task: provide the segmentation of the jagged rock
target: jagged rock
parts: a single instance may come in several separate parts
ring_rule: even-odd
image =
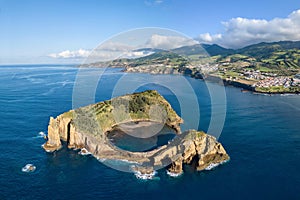
[[[185,143],[186,144],[186,148],[182,156],[183,158],[183,162],[189,164],[190,164],[190,163],[194,157],[195,155],[196,157],[197,153],[195,147],[194,141],[190,141]]]
[[[168,170],[171,174],[181,174],[183,170],[182,164],[183,166],[183,162],[182,158],[177,159],[179,160],[174,161],[171,165]]]

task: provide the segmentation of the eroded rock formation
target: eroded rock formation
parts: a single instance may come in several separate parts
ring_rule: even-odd
[[[60,115],[55,119],[51,117],[48,128],[48,140],[43,146],[46,151],[50,152],[58,150],[62,147],[62,141],[66,142],[69,148],[81,149],[84,148],[94,156],[99,159],[104,159],[125,160],[137,163],[132,169],[145,174],[164,167],[168,167],[169,172],[176,174],[182,173],[182,164],[189,164],[193,161],[197,162],[196,166],[198,170],[202,170],[213,164],[218,164],[228,160],[230,158],[220,143],[213,137],[199,131],[191,130],[181,133],[180,128],[180,124],[184,122],[176,113],[165,99],[155,91],[145,91],[145,92],[117,97],[111,100],[94,104],[74,110],[69,111]],[[107,135],[114,127],[123,123],[134,122],[140,121],[153,121],[161,123],[173,128],[179,134],[167,144],[147,152],[132,152],[123,150],[118,148],[111,143],[107,137]]]
[[[182,140],[182,150],[178,152],[179,158],[173,162],[169,169],[168,168],[169,172],[177,174],[182,173],[182,164],[191,164],[192,161],[195,161],[197,170],[203,170],[212,165],[220,164],[229,160],[229,157],[222,145],[212,136],[208,135],[203,132],[193,130],[189,130],[186,134],[186,135]]]

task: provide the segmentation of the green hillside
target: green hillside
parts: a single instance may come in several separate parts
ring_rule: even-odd
[[[143,65],[147,65],[160,64],[176,66],[184,66],[189,63],[188,59],[185,57],[173,52],[167,51],[163,51],[161,52],[157,52],[150,55],[138,58],[132,59],[129,61],[129,65],[132,67]]]
[[[265,43],[261,43],[248,46],[241,49],[234,50],[234,52],[228,55],[221,55],[217,61],[219,63],[226,63],[226,67],[245,67],[252,68],[257,70],[266,71],[277,71],[283,74],[289,75],[297,72],[300,68],[300,42],[282,41],[283,42]]]
[[[148,48],[135,50],[138,51],[153,51],[154,53],[143,57],[130,59],[126,58],[117,59],[112,61],[106,62],[93,63],[94,66],[99,67],[103,67],[107,66],[112,67],[124,67],[129,66],[131,67],[153,65],[165,65],[177,67],[183,67],[189,64],[195,65],[199,65],[207,63],[218,64],[220,68],[224,68],[227,70],[244,68],[249,69],[258,70],[266,72],[273,72],[282,75],[293,75],[300,72],[300,41],[295,42],[291,41],[280,41],[282,42],[265,43],[265,42],[248,46],[243,48],[234,50],[225,48],[215,44],[198,44],[172,49],[170,51],[166,51],[159,49],[152,49]]]

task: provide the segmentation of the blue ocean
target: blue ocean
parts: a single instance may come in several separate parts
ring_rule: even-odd
[[[73,108],[73,88],[79,69],[73,65],[13,65],[0,67],[0,199],[52,199],[173,199],[300,199],[300,95],[275,95],[271,96],[248,93],[242,93],[240,89],[229,86],[225,88],[226,94],[226,119],[219,140],[223,145],[231,158],[229,162],[209,171],[197,172],[187,165],[184,174],[178,178],[169,177],[164,169],[159,170],[153,180],[139,180],[133,174],[115,170],[103,164],[91,156],[83,156],[72,150],[65,148],[53,153],[47,153],[40,147],[45,141],[42,136],[42,132],[47,133],[47,128],[50,116],[56,116]],[[211,110],[212,104],[206,84],[202,81],[186,77],[198,99],[200,112],[199,130],[208,131],[211,118]],[[86,68],[84,73],[93,75],[95,71],[104,70],[95,92],[95,101],[110,99],[113,95],[113,89],[117,82],[125,74],[119,69],[92,69]],[[148,89],[156,89],[169,101],[174,109],[180,114],[181,110],[178,98],[168,88],[155,84],[145,84],[137,89],[141,91]],[[180,88],[180,82],[176,82],[179,76],[164,75],[130,74],[131,80],[147,80],[173,78],[174,86]],[[31,173],[25,173],[20,169],[30,162],[36,166],[36,170]],[[190,108],[188,112],[193,119],[194,108]],[[187,95],[182,90],[182,98]]]

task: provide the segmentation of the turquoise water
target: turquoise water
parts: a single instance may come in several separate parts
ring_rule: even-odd
[[[266,96],[240,92],[240,88],[226,87],[227,106],[225,126],[219,139],[231,157],[231,161],[211,171],[200,172],[194,172],[192,168],[186,166],[184,175],[175,179],[168,176],[164,170],[160,170],[154,180],[147,181],[139,180],[132,174],[114,170],[102,164],[91,156],[82,156],[75,152],[65,148],[52,154],[46,153],[41,147],[45,140],[39,135],[40,131],[46,132],[50,116],[55,116],[72,108],[72,97],[74,81],[78,70],[71,66],[41,65],[37,66],[0,66],[0,73],[0,179],[0,199],[118,199],[300,199],[299,191],[300,187],[300,96]],[[207,131],[211,117],[211,104],[208,91],[204,83],[200,80],[187,78],[197,95],[201,112],[199,128]],[[101,77],[95,97],[97,101],[111,98],[114,85],[124,74],[117,69],[110,69]],[[157,89],[169,101],[176,111],[180,113],[180,107],[179,102],[172,92],[165,88],[156,84],[146,84],[138,90]],[[130,74],[132,80],[139,80],[164,79],[169,76],[154,76],[142,74]],[[38,168],[32,173],[24,173],[20,170],[28,163],[32,163]],[[175,85],[180,88],[180,82],[176,82],[178,77],[172,76]],[[95,74],[95,69],[85,69],[91,76]],[[189,112],[192,118],[194,109],[190,108]],[[187,96],[184,91],[178,95]]]
[[[113,130],[107,135],[112,144],[122,149],[135,152],[145,152],[159,147],[165,145],[170,141],[176,136],[175,130],[173,130],[167,126],[163,126],[157,123],[147,123],[146,126],[135,127],[133,130],[128,130],[123,127],[117,127]],[[140,137],[140,133],[146,133],[146,137]],[[154,130],[155,132],[150,131]]]

